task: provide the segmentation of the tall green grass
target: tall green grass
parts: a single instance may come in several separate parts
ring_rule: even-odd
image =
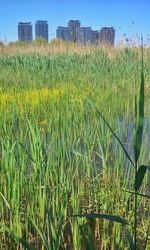
[[[141,60],[139,51],[131,49],[125,49],[110,59],[105,51],[99,49],[95,53],[81,54],[60,54],[47,56],[36,54],[21,55],[19,54],[10,56],[4,54],[0,56],[0,93],[20,93],[26,90],[30,91],[47,87],[51,89],[67,86],[65,94],[55,102],[41,103],[36,109],[21,113],[17,106],[12,105],[11,109],[5,108],[1,110],[0,133],[0,243],[0,249],[20,249],[24,248],[31,249],[67,249],[72,248],[77,250],[85,247],[100,249],[113,249],[117,247],[121,249],[127,249],[128,244],[125,235],[125,228],[119,224],[97,219],[91,224],[90,220],[73,218],[73,214],[88,214],[97,213],[118,215],[134,224],[134,204],[133,195],[122,190],[133,190],[134,184],[133,174],[134,170],[116,141],[113,134],[95,111],[86,97],[90,97],[103,113],[110,126],[119,138],[133,159],[134,129],[136,122],[134,117],[135,97],[138,93],[138,87],[141,69]],[[143,239],[147,232],[149,213],[149,201],[142,196],[138,196],[138,210],[143,216],[139,219],[137,215],[137,225],[138,245],[143,248]],[[139,161],[140,165],[149,164],[149,155],[147,131],[147,124],[145,123],[143,129],[143,139]],[[149,56],[145,61],[144,67],[145,77],[145,118],[149,119],[149,63]],[[75,97],[71,95],[72,87],[76,88],[82,101],[77,104]],[[146,194],[148,187],[147,172],[142,187],[143,193]],[[149,240],[147,237],[147,250],[150,246]],[[94,244],[90,243],[94,239]]]
[[[109,124],[103,115],[98,109],[98,108],[91,103],[95,110],[96,111],[107,126],[113,135],[117,142],[118,142],[126,157],[134,168],[134,191],[126,191],[134,195],[134,241],[129,231],[127,229],[127,237],[130,249],[137,250],[139,247],[137,239],[138,213],[138,196],[139,196],[150,199],[150,196],[139,193],[138,192],[142,185],[147,170],[150,170],[150,166],[142,165],[138,166],[138,161],[140,156],[142,143],[143,137],[142,139],[143,134],[144,122],[144,68],[143,45],[143,39],[142,42],[142,57],[141,62],[142,60],[141,71],[141,79],[139,95],[138,108],[137,105],[137,95],[135,98],[135,112],[136,126],[135,133],[134,146],[134,150],[135,160],[133,161],[127,150],[115,132],[110,126]],[[127,226],[128,222],[124,219],[117,215],[103,214],[99,214],[93,213],[91,214],[83,214],[73,215],[76,217],[83,218],[87,218],[91,220],[91,223],[94,223],[95,219],[104,219],[120,223]],[[147,241],[149,232],[149,224],[144,245],[144,249],[146,249],[147,245]],[[95,230],[91,230],[91,235],[93,235],[93,237],[92,241],[94,242],[94,238]],[[120,247],[116,245],[116,238],[115,241],[115,248],[116,248]],[[95,246],[93,246],[92,249],[95,249]]]

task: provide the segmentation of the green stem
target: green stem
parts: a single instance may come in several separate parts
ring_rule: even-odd
[[[135,250],[137,249],[137,197],[138,197],[136,189],[137,175],[137,168],[138,170],[137,161],[135,164],[135,182],[134,180],[135,186],[134,184],[135,188],[134,201],[134,238],[135,246]]]

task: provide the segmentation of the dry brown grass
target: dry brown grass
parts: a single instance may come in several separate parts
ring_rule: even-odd
[[[115,47],[106,45],[107,44],[92,45],[88,45],[84,46],[78,43],[64,42],[60,40],[53,40],[49,43],[43,43],[39,44],[35,42],[27,44],[19,43],[18,42],[9,44],[10,45],[5,46],[2,44],[0,44],[0,55],[6,55],[27,54],[38,54],[46,56],[58,54],[78,54],[83,55],[90,54],[94,54],[98,51],[102,49],[108,56],[110,60],[114,59],[115,57],[125,49],[125,47],[123,44],[119,44]],[[145,60],[150,57],[150,48],[145,48],[144,57]],[[141,55],[141,49],[138,47],[132,45],[130,48],[132,47],[132,51],[133,50],[139,53],[139,58]]]
[[[55,40],[49,43],[38,44],[34,43],[28,44],[21,44],[17,43],[11,44],[7,46],[0,45],[0,54],[7,54],[11,55],[16,54],[28,54],[37,53],[42,55],[59,54],[67,53],[68,54],[75,54],[73,53],[80,54],[88,54],[95,53],[97,50],[102,49],[107,53],[110,58],[114,57],[119,52],[123,49],[121,47],[117,47],[117,48],[111,46],[107,46],[103,44],[97,45],[98,46],[90,45],[82,46],[82,45],[75,43],[70,43],[68,42],[66,43],[62,41],[56,40]]]

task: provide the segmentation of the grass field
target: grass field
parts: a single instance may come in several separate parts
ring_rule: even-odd
[[[141,57],[140,49],[134,48],[127,49],[119,48],[99,48],[83,47],[60,44],[54,44],[50,46],[14,46],[0,49],[0,249],[12,250],[27,249],[100,249],[114,249],[118,245],[118,249],[129,249],[125,233],[125,227],[117,223],[100,219],[87,220],[73,217],[74,214],[91,213],[106,213],[123,217],[129,221],[129,229],[132,235],[134,212],[132,195],[124,190],[133,190],[133,168],[116,140],[104,122],[97,113],[93,105],[99,109],[125,146],[133,159],[133,142],[135,131],[135,97],[138,93],[140,85]],[[139,161],[148,165],[150,161],[150,131],[149,127],[150,93],[150,50],[145,48],[144,53],[145,97],[145,121],[142,148]],[[150,213],[149,209],[150,203],[147,198],[138,197],[138,223],[137,228],[139,249],[143,249],[144,240],[146,236]],[[144,179],[142,189],[145,194],[149,192],[148,173]],[[148,241],[146,249],[150,249],[150,241]]]

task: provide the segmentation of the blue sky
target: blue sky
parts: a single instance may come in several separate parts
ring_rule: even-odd
[[[90,26],[94,29],[99,29],[103,26],[114,26],[116,29],[116,40],[119,40],[121,36],[125,33],[129,36],[137,34],[139,35],[143,34],[146,40],[147,34],[150,34],[150,0],[23,0],[0,0],[0,40],[14,41],[17,40],[17,23],[20,21],[31,21],[34,26],[35,21],[39,19],[44,20],[48,20],[49,24],[49,35],[50,39],[54,38],[56,33],[56,29],[58,25],[66,26],[69,19],[80,19],[82,26]]]

